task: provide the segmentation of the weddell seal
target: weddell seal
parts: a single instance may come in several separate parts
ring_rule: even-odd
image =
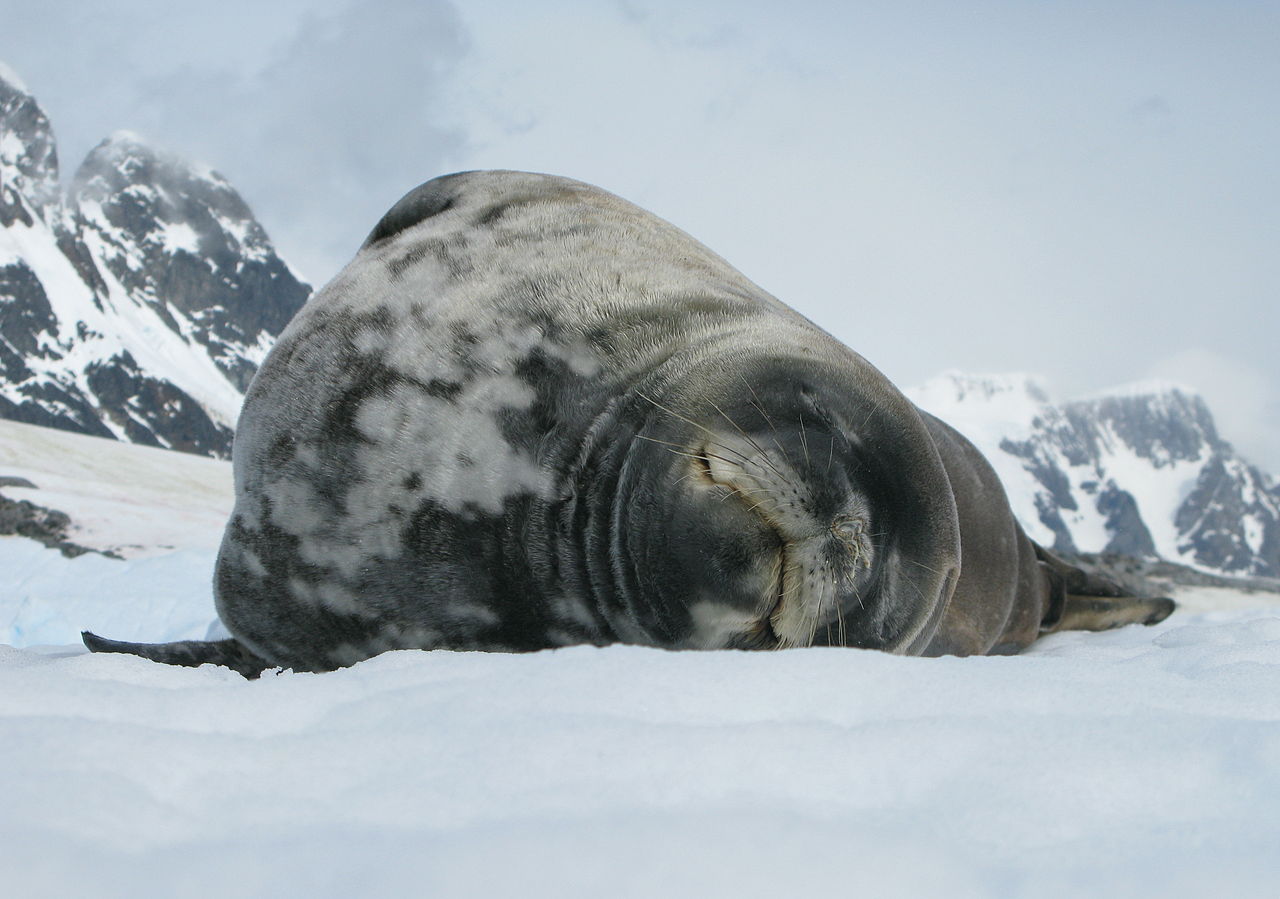
[[[620,642],[672,648],[780,648],[836,644],[910,654],[1017,652],[1048,630],[1159,621],[1173,609],[1170,600],[1124,597],[1115,586],[1055,558],[1024,535],[990,466],[963,436],[914,406],[873,366],[675,227],[597,187],[559,177],[496,170],[442,176],[408,193],[377,225],[351,264],[311,299],[284,331],[248,390],[232,451],[237,502],[218,557],[215,586],[218,613],[234,639],[148,645],[84,637],[88,647],[190,666],[214,661],[253,676],[270,666],[322,672],[394,649],[520,650]]]

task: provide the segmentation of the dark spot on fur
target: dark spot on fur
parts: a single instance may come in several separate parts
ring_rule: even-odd
[[[285,434],[275,439],[268,450],[267,455],[267,462],[274,468],[279,469],[291,462],[295,458],[297,442],[295,437],[291,434]]]
[[[450,330],[455,342],[459,347],[470,346],[474,346],[479,344],[480,338],[463,324],[455,322],[450,324]]]
[[[453,401],[462,391],[463,385],[453,381],[448,381],[438,378],[434,378],[426,384],[425,391],[428,395],[442,399]]]
[[[465,467],[473,467],[475,463],[472,457],[465,453],[459,453],[456,458],[460,466]]]
[[[403,484],[406,491],[413,492],[419,490],[422,485],[422,480],[421,475],[417,472],[413,472],[404,479]]]
[[[388,270],[393,278],[400,278],[406,269],[416,264],[426,257],[431,247],[427,244],[420,244],[398,257],[388,262]]]
[[[505,215],[511,207],[518,204],[507,203],[503,203],[492,206],[476,219],[475,224],[482,227],[490,226]]]

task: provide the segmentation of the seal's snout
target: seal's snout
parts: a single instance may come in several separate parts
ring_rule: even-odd
[[[845,645],[864,642],[865,622],[856,620],[868,606],[868,576],[877,553],[872,533],[870,506],[844,474],[835,454],[815,465],[804,434],[793,439],[775,429],[757,436],[740,429],[708,437],[692,457],[694,472],[718,504],[736,506],[742,514],[776,535],[779,549],[773,563],[769,592],[753,628],[763,643],[781,648],[811,645],[816,641]]]

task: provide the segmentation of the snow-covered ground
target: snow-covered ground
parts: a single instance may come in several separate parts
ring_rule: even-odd
[[[66,558],[22,538],[0,538],[0,657],[0,891],[11,896],[769,896],[1272,896],[1280,862],[1280,596],[1210,589],[1183,592],[1184,608],[1158,627],[1050,637],[1019,657],[914,659],[850,650],[678,653],[629,647],[575,648],[524,655],[399,651],[326,675],[279,673],[251,683],[224,669],[174,669],[129,656],[85,654],[70,644],[83,626],[113,637],[153,640],[203,636],[214,615],[207,591],[220,516],[228,506],[226,464],[0,424],[0,476],[25,476],[40,489],[3,492],[99,519],[72,539],[133,547],[133,559]],[[109,534],[110,505],[132,512]]]

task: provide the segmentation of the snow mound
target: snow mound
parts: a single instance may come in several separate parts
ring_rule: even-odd
[[[254,683],[219,668],[173,669],[125,656],[42,653],[0,647],[0,761],[7,814],[0,819],[0,857],[13,895],[337,895],[364,894],[581,896],[844,895],[851,888],[879,895],[1265,895],[1274,887],[1274,848],[1280,835],[1280,607],[1175,617],[1157,627],[1051,637],[1022,657],[915,659],[851,650],[677,653],[630,647],[576,648],[523,655],[399,651],[326,675],[270,674]]]

